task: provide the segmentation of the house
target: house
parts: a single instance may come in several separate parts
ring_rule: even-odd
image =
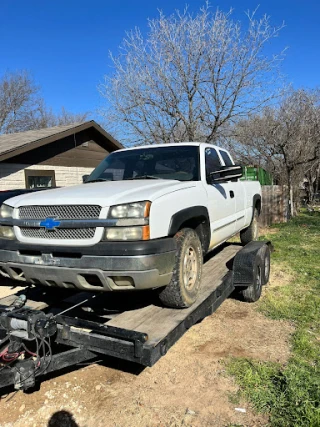
[[[93,120],[87,122],[23,132],[12,134],[0,135],[0,191],[21,188],[36,188],[43,187],[48,188],[58,186],[68,186],[81,183],[83,175],[88,175],[109,153],[124,147]]]

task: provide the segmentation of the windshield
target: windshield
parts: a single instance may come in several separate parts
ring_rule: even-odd
[[[117,151],[112,153],[104,160],[103,160],[91,174],[86,182],[130,180],[139,179],[166,179],[184,181],[195,181],[199,180],[199,147],[195,146],[181,146],[177,146],[146,148],[137,149],[125,151]]]

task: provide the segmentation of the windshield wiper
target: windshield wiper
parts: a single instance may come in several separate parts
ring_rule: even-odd
[[[90,183],[100,182],[111,181],[111,180],[106,179],[102,178],[98,178],[98,179],[87,181],[86,180],[85,184]]]
[[[130,180],[147,179],[164,179],[156,176],[150,175],[140,175],[135,177],[126,178],[123,180]]]

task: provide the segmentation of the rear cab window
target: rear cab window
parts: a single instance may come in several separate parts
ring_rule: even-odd
[[[227,152],[222,150],[219,150],[219,152],[224,162],[225,166],[232,166],[234,164],[231,158]]]

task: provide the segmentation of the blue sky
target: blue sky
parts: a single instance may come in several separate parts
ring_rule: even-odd
[[[36,82],[41,86],[43,96],[47,104],[56,111],[62,106],[73,112],[92,111],[93,115],[101,101],[96,87],[109,69],[108,51],[115,53],[126,31],[136,26],[145,31],[147,27],[147,18],[156,17],[158,7],[168,15],[176,9],[182,9],[188,3],[190,10],[197,10],[205,1],[195,0],[117,0],[90,0],[1,0],[0,7],[0,75],[7,71],[26,69],[32,73]],[[301,86],[312,87],[320,86],[320,2],[316,0],[299,1],[295,0],[220,0],[220,2],[211,2],[212,7],[227,10],[232,6],[235,10],[234,15],[235,19],[243,19],[243,12],[260,4],[259,12],[271,15],[273,24],[278,25],[285,21],[286,26],[270,47],[270,52],[277,52],[288,46],[287,56],[283,64],[283,72],[296,88]]]

